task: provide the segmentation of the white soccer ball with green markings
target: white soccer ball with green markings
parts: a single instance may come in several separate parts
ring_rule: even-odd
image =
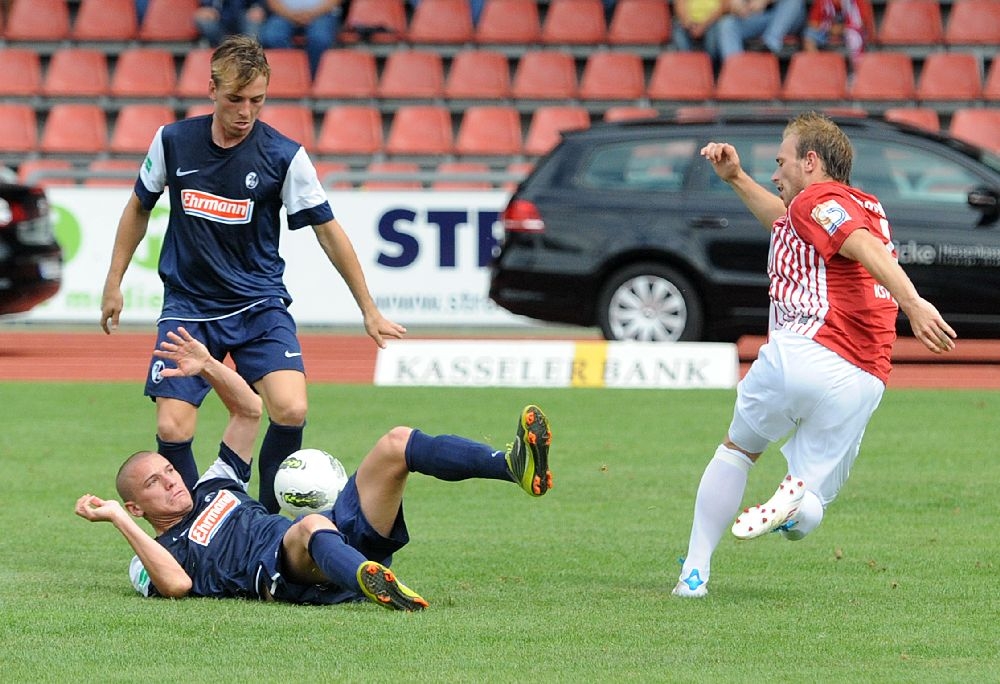
[[[348,481],[348,476],[344,467],[338,460],[328,453],[320,449],[308,448],[294,452],[284,459],[280,465],[274,481],[274,493],[283,512],[294,517],[305,514],[329,511],[333,506],[337,497]]]

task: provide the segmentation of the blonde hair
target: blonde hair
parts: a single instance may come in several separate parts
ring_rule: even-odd
[[[853,161],[853,148],[846,134],[827,116],[814,112],[808,112],[795,117],[785,128],[783,138],[793,134],[798,136],[796,154],[800,160],[810,151],[815,152],[822,162],[827,175],[839,182],[849,184]]]
[[[225,84],[232,84],[236,90],[241,90],[263,74],[269,83],[271,72],[264,50],[256,39],[245,35],[234,35],[224,40],[212,54],[211,63],[211,77],[217,88],[221,88]]]

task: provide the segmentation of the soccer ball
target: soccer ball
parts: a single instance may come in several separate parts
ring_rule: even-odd
[[[337,497],[348,481],[348,476],[342,464],[328,453],[319,449],[310,448],[300,450],[291,454],[282,461],[276,474],[274,484],[274,493],[282,511],[294,517],[303,514],[327,511],[333,507]]]

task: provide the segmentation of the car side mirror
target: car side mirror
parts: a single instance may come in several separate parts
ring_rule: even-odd
[[[980,227],[995,222],[1000,215],[1000,192],[999,190],[983,186],[975,188],[968,193],[967,199],[969,206],[982,212],[983,216],[979,223]]]

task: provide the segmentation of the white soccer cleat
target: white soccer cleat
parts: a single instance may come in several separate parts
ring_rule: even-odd
[[[787,475],[772,497],[765,503],[745,509],[736,520],[732,527],[732,534],[740,539],[752,539],[776,530],[787,523],[798,511],[805,493],[805,487],[804,482]]]
[[[701,598],[707,595],[707,582],[700,577],[700,572],[696,569],[692,569],[687,578],[680,579],[672,591],[672,595],[684,598]]]

